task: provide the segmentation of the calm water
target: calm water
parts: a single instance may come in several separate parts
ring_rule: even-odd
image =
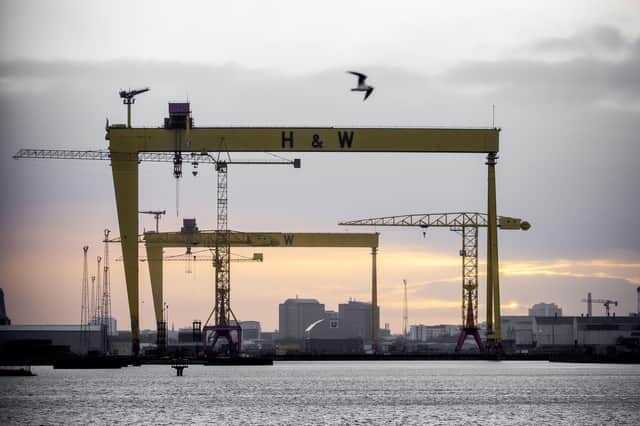
[[[607,365],[552,364],[544,362],[441,362],[282,362],[270,367],[218,367],[190,366],[183,377],[177,377],[169,366],[148,366],[118,370],[54,370],[48,367],[33,367],[37,377],[0,378],[0,424],[28,423],[33,424],[141,423],[158,424],[199,423],[239,424],[449,424],[640,424],[640,366]]]

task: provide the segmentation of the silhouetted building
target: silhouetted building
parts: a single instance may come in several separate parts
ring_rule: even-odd
[[[45,341],[54,346],[65,346],[69,348],[71,352],[78,354],[84,354],[89,350],[101,352],[105,351],[105,341],[103,328],[98,325],[91,325],[87,326],[83,337],[83,328],[79,325],[4,325],[0,327],[0,346],[6,345],[18,341],[25,343],[31,342],[41,342]]]
[[[554,303],[539,303],[532,306],[529,310],[529,317],[551,317],[558,316],[558,317],[562,316],[562,310],[559,306]]]
[[[316,321],[325,318],[325,306],[314,299],[308,299],[296,298],[294,299],[288,299],[279,305],[279,338],[281,341],[294,340],[302,340],[307,327]]]
[[[560,350],[575,346],[586,347],[591,347],[597,351],[604,351],[607,347],[616,346],[620,342],[633,340],[640,344],[640,317],[590,317],[586,316],[574,317],[556,317],[542,316],[538,317],[510,316],[503,316],[502,321],[502,338],[516,347],[534,347],[544,350]]]
[[[3,290],[0,287],[0,325],[10,325],[11,323],[6,311],[4,296]]]
[[[343,328],[350,338],[360,338],[366,343],[371,343],[371,303],[360,302],[353,300],[349,300],[348,303],[339,305],[338,316],[341,328]]]
[[[190,343],[188,344],[194,343],[194,335],[193,328],[191,327],[186,327],[184,328],[179,328],[178,331],[178,343],[181,344]]]
[[[353,337],[353,331],[347,327],[344,327],[344,323],[337,319],[321,319],[311,324],[305,331],[305,339],[304,346],[305,352],[316,354],[352,354],[363,353],[364,347],[362,337]]]

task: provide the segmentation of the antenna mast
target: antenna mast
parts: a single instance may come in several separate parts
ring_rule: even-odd
[[[407,287],[407,283],[406,279],[403,279],[403,294],[402,317],[402,332],[405,337],[408,335],[408,310]]]
[[[89,305],[90,303],[89,298],[88,275],[88,269],[87,254],[89,247],[84,245],[83,250],[83,267],[82,290],[81,313],[81,319],[80,323],[81,331],[81,347],[88,347],[88,336],[89,314]]]

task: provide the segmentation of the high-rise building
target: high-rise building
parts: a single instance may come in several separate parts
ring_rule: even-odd
[[[293,339],[300,340],[304,338],[304,333],[307,327],[316,321],[325,318],[325,308],[324,304],[319,303],[317,299],[289,298],[279,305],[279,340]]]
[[[0,325],[9,325],[12,323],[11,322],[7,315],[5,306],[4,295],[3,291],[0,287]]]
[[[363,339],[363,341],[368,342],[371,340],[371,303],[360,302],[353,300],[349,300],[348,303],[339,305],[338,315],[342,327],[349,331],[349,337],[357,337]]]
[[[553,317],[558,316],[558,317],[562,316],[562,310],[559,306],[554,303],[539,303],[532,306],[529,310],[529,317]]]

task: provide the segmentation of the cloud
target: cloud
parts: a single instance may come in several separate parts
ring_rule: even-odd
[[[617,51],[624,49],[630,45],[629,39],[622,34],[620,30],[614,27],[602,25],[593,27],[579,31],[568,37],[553,37],[540,39],[532,44],[531,49],[536,52],[543,53],[555,52],[586,53]]]
[[[560,260],[551,261],[538,261],[506,263],[502,265],[501,273],[508,276],[560,276],[582,278],[600,278],[624,281],[634,285],[640,284],[640,262],[635,262],[623,263],[619,261],[604,259],[582,260]]]
[[[545,39],[536,44],[536,52],[545,49],[574,48],[578,53],[574,56],[552,61],[529,56],[491,61],[476,61],[462,63],[452,69],[444,75],[446,81],[465,90],[479,92],[507,93],[530,102],[545,102],[549,105],[557,102],[568,103],[578,106],[582,103],[606,105],[615,105],[623,109],[632,110],[640,108],[640,38],[632,39],[623,39],[619,33],[611,29],[600,28],[588,33],[588,38],[583,34],[567,39]],[[611,59],[601,58],[585,53],[584,49],[578,48],[583,45],[595,44],[602,47],[612,45],[621,53],[619,58]]]

